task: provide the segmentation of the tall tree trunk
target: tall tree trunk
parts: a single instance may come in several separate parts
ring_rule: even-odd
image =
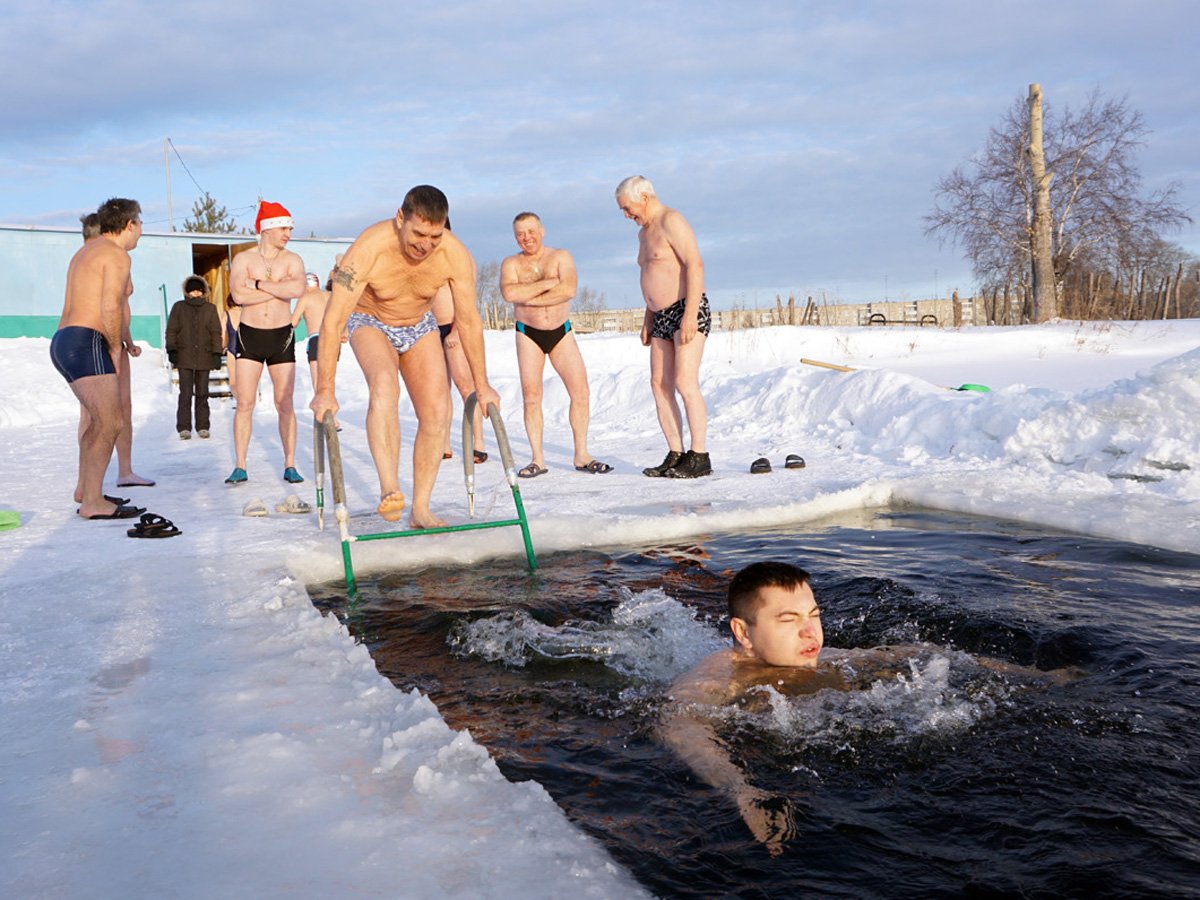
[[[1041,86],[1035,83],[1029,86],[1030,141],[1027,147],[1034,193],[1034,211],[1030,239],[1032,263],[1032,286],[1035,321],[1041,322],[1058,317],[1052,252],[1052,221],[1050,199],[1050,183],[1054,175],[1046,171],[1043,141],[1043,115]]]

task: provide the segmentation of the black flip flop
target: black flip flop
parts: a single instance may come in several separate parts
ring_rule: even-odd
[[[604,474],[612,471],[613,467],[606,463],[594,459],[583,466],[575,466],[576,471],[587,472],[591,474]]]
[[[756,459],[750,466],[750,472],[753,474],[760,474],[769,473],[773,470],[768,459],[764,457]]]
[[[132,518],[146,512],[146,508],[127,505],[118,505],[112,514],[96,514],[85,517],[89,520],[111,520]]]
[[[118,506],[123,506],[130,503],[130,498],[122,498],[115,496],[107,495],[103,495],[105,500],[113,503]]]
[[[157,514],[145,513],[135,527],[127,530],[127,535],[132,538],[166,538],[175,536],[183,533],[171,521]]]
[[[804,459],[798,455],[794,454],[790,454],[786,457],[785,464],[785,468],[790,469],[803,469],[806,465]]]
[[[519,478],[533,478],[547,473],[548,469],[540,466],[532,462],[519,470],[517,474]]]
[[[474,463],[479,464],[486,462],[488,458],[488,453],[480,450],[473,450],[473,459]]]

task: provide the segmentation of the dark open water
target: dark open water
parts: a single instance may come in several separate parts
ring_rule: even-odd
[[[474,570],[433,569],[362,582],[359,608],[347,615],[343,584],[309,588],[318,606],[344,618],[394,684],[427,692],[453,727],[470,729],[511,780],[537,779],[576,823],[600,840],[648,889],[660,897],[1200,897],[1200,557],[1047,532],[1001,521],[920,511],[867,512],[793,530],[711,536],[686,545],[546,556],[533,576],[517,561]],[[731,713],[721,730],[756,786],[790,797],[801,814],[800,836],[776,859],[754,841],[731,803],[700,782],[656,739],[654,728],[669,680],[724,643],[723,597],[730,573],[764,557],[792,561],[812,571],[830,648],[924,641],[938,646],[903,676],[860,691],[774,699],[766,711]],[[1084,675],[1063,685],[1015,680],[975,666],[978,654],[1041,669],[1079,667]]]

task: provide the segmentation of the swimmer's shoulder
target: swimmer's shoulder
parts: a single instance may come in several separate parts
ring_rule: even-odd
[[[731,648],[712,653],[695,666],[676,679],[669,688],[669,694],[674,701],[681,703],[694,703],[718,705],[724,702],[736,693],[735,676],[735,668],[736,652]]]

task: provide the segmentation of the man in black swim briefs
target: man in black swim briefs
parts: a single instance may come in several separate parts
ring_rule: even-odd
[[[516,322],[516,345],[524,405],[524,423],[532,454],[532,461],[518,472],[523,477],[534,477],[547,472],[543,452],[543,372],[547,357],[562,380],[570,398],[569,420],[573,436],[575,469],[594,474],[609,472],[612,467],[593,458],[586,447],[590,412],[590,393],[583,359],[568,319],[569,305],[576,292],[577,276],[573,259],[568,251],[543,245],[544,227],[535,212],[521,212],[513,220],[513,233],[521,252],[505,259],[501,265],[500,287],[505,300],[513,305]]]
[[[306,286],[304,264],[300,257],[286,248],[293,230],[293,220],[288,210],[278,203],[261,201],[256,218],[256,229],[259,233],[258,246],[233,256],[230,273],[230,293],[242,312],[237,331],[234,392],[237,404],[234,421],[235,467],[225,483],[238,484],[248,481],[247,456],[259,383],[265,365],[271,380],[283,452],[283,478],[291,484],[304,481],[295,466],[297,426],[293,402],[295,371],[295,351],[291,301],[304,293]]]

